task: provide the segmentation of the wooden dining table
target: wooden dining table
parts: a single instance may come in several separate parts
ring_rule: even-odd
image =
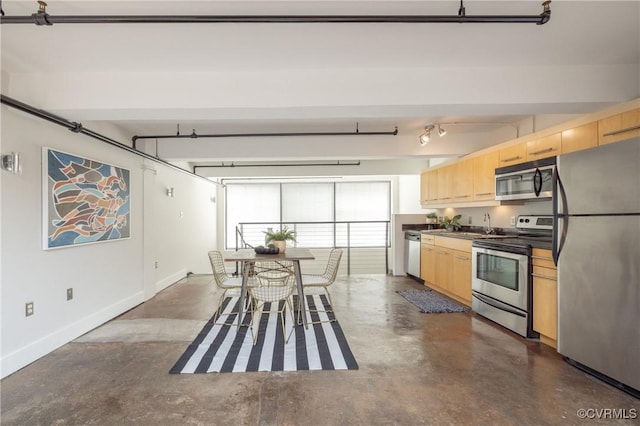
[[[287,248],[284,253],[272,254],[258,254],[252,249],[243,249],[233,252],[228,253],[223,256],[224,261],[233,262],[242,262],[242,285],[239,303],[239,307],[243,307],[247,296],[249,274],[254,264],[261,261],[276,261],[280,260],[293,262],[295,271],[295,277],[303,324],[306,329],[307,327],[306,304],[304,296],[300,263],[301,260],[314,260],[315,258],[309,249],[305,248]],[[238,315],[238,324],[240,327],[242,320],[242,315]]]

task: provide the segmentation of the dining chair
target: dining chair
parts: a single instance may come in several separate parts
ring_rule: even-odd
[[[260,319],[264,311],[266,304],[269,303],[269,312],[272,313],[275,309],[280,320],[283,334],[286,343],[291,335],[295,324],[295,318],[293,312],[292,296],[296,286],[294,267],[293,261],[257,261],[254,266],[256,285],[249,288],[249,294],[252,300],[252,314],[251,327],[254,345],[257,343],[258,333],[254,331],[254,326],[260,327]],[[286,322],[285,318],[287,309],[291,317],[291,329],[287,335]]]
[[[231,276],[226,272],[222,254],[220,251],[209,251],[208,253],[213,273],[214,281],[218,287],[223,291],[216,310],[216,319],[220,316],[224,300],[229,291],[236,291],[240,293],[242,286],[242,276],[237,277]],[[248,281],[248,288],[256,284],[251,280]]]
[[[308,288],[322,288],[326,294],[330,307],[328,310],[316,309],[308,310],[311,312],[333,312],[333,319],[326,321],[312,321],[312,323],[336,321],[335,313],[333,310],[333,304],[330,293],[328,289],[335,281],[343,252],[341,249],[331,249],[325,270],[322,274],[302,274],[302,281],[303,289]]]

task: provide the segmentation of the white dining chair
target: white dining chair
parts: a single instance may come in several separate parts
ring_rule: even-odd
[[[330,321],[336,321],[335,312],[333,309],[333,304],[329,288],[335,281],[343,252],[341,249],[331,249],[325,270],[322,274],[302,274],[302,281],[303,289],[312,288],[321,288],[326,293],[330,308],[326,310],[322,309],[318,309],[310,310],[310,312],[316,312],[320,313],[325,312],[333,312],[333,317]],[[315,323],[320,322],[328,322],[326,321],[314,321]]]
[[[261,318],[267,303],[269,303],[269,314],[273,313],[275,309],[280,321],[286,344],[293,331],[295,324],[295,318],[293,312],[293,307],[292,296],[296,286],[294,267],[293,261],[277,261],[257,261],[254,266],[256,285],[249,288],[249,294],[252,300],[252,313],[251,328],[254,346],[257,341]],[[291,329],[287,334],[286,327],[286,313],[288,310],[291,318]],[[258,331],[253,330],[257,327]]]

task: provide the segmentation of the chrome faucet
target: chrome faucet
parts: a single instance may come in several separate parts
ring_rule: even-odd
[[[489,212],[486,212],[484,215],[484,222],[487,222],[487,226],[485,232],[487,234],[491,234],[494,232],[491,226],[491,221],[490,223],[491,218]]]

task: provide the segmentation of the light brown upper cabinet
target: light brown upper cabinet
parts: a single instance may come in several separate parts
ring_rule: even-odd
[[[598,121],[598,131],[599,135],[598,144],[601,145],[616,142],[627,139],[640,136],[640,108],[639,108],[609,117]]]
[[[437,202],[439,198],[438,183],[438,170],[433,170],[429,172],[428,181],[428,199],[429,203],[433,203]]]
[[[535,140],[526,143],[527,157],[527,161],[537,160],[543,158],[555,156],[560,154],[561,140],[561,133],[557,133]]]
[[[527,161],[526,144],[523,143],[516,145],[500,149],[499,154],[499,167],[507,166],[521,163]]]
[[[499,151],[497,150],[473,158],[473,170],[474,200],[495,200],[495,168],[497,168],[499,164]]]
[[[561,153],[564,154],[594,147],[598,145],[598,122],[593,122],[581,126],[563,131],[561,141]]]
[[[438,202],[445,202],[449,203],[454,201],[453,198],[453,188],[454,166],[452,165],[437,169],[438,193]]]
[[[429,172],[426,172],[426,171],[421,173],[420,178],[420,203],[423,204],[427,204],[429,200]]]
[[[468,159],[457,162],[453,167],[453,202],[467,202],[473,200],[473,162],[471,159]]]

